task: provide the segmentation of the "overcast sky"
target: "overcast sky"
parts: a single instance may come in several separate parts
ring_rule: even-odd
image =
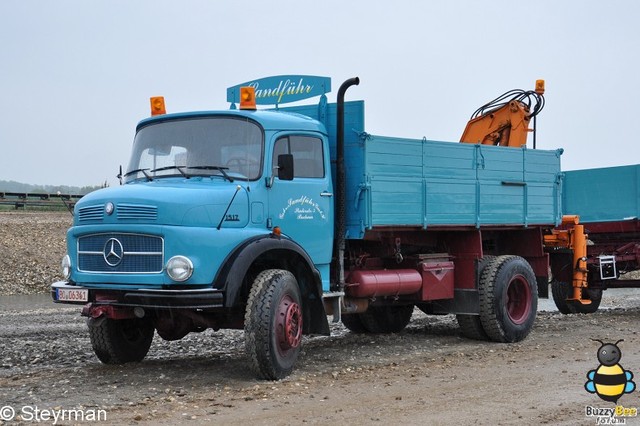
[[[637,99],[640,92],[640,2],[633,0],[604,2],[591,0],[485,1],[262,1],[0,0],[0,179],[36,184],[86,186],[108,182],[115,186],[118,165],[126,167],[136,123],[149,115],[149,96],[164,95],[169,112],[227,108],[226,88],[251,79],[280,74],[308,74],[331,76],[334,90],[328,99],[334,102],[338,86],[348,77],[359,76],[362,84],[348,91],[346,100],[366,100],[366,130],[372,134],[457,141],[474,109],[512,88],[533,89],[536,78],[546,79],[546,106],[538,118],[538,148],[565,150],[562,160],[564,170],[640,163],[640,141],[633,131],[638,121]]]

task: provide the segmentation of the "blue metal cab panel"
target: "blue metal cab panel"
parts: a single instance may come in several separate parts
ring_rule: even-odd
[[[579,170],[565,172],[563,195],[563,214],[579,214],[581,222],[602,222],[632,220],[640,218],[640,165],[625,166]]]

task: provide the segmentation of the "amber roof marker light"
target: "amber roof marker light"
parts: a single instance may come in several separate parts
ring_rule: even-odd
[[[157,97],[150,97],[151,115],[154,116],[159,115],[166,114],[166,111],[164,97],[160,96],[155,96]]]
[[[246,86],[248,87],[240,87],[240,110],[256,110],[255,88]]]

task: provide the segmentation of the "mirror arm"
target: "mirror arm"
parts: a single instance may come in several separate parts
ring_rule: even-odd
[[[278,166],[274,166],[272,171],[272,175],[270,177],[266,177],[266,184],[267,188],[272,188],[275,180],[275,177],[279,168]]]

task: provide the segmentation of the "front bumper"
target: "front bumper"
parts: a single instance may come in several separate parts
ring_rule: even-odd
[[[224,304],[224,295],[222,291],[213,289],[184,289],[180,290],[146,289],[133,288],[124,290],[120,289],[116,290],[88,288],[70,284],[64,280],[52,284],[51,289],[52,300],[57,303],[84,305],[90,302],[94,305],[106,305],[126,307],[137,307],[163,309],[171,309],[175,308],[186,309],[209,309],[222,308]],[[88,300],[76,301],[59,300],[59,290],[88,290]]]

